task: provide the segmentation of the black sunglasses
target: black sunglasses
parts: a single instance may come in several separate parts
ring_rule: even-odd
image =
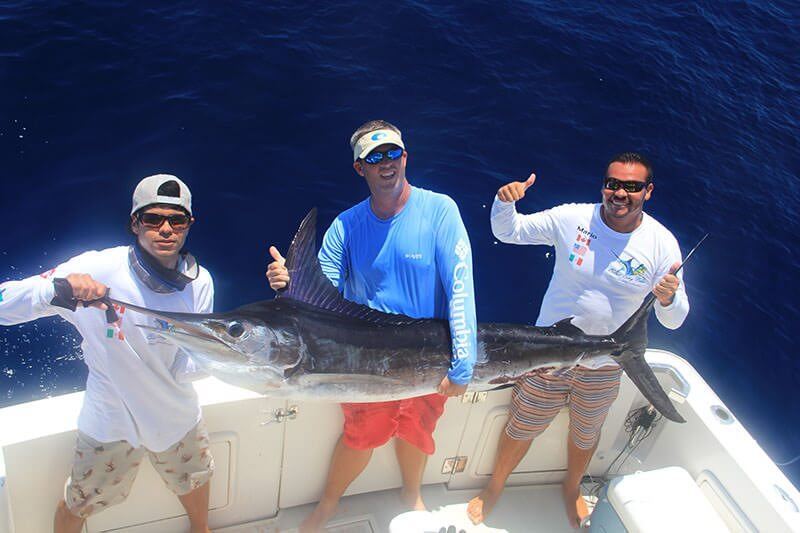
[[[403,153],[403,148],[397,147],[382,152],[375,150],[373,151],[365,157],[364,156],[364,161],[372,165],[380,163],[385,158],[391,161],[397,159],[401,157]]]
[[[639,192],[647,186],[648,182],[634,181],[624,181],[611,177],[605,177],[603,183],[604,188],[615,192],[621,188],[629,193]]]
[[[145,226],[157,229],[161,227],[166,219],[169,223],[170,227],[175,230],[182,230],[188,228],[191,223],[191,216],[184,214],[164,215],[146,212],[138,215],[138,220]]]

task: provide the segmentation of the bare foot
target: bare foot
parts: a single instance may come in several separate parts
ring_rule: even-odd
[[[415,511],[423,511],[427,510],[427,509],[421,497],[421,494],[418,490],[413,493],[401,490],[400,495],[401,500],[406,507],[410,510]]]
[[[467,508],[468,515],[473,524],[477,525],[483,522],[488,516],[492,510],[500,496],[501,492],[496,492],[491,490],[487,487],[476,497],[469,501]]]
[[[562,484],[562,494],[566,512],[570,526],[574,528],[580,528],[582,522],[590,513],[587,505],[580,492],[580,487],[568,488]]]
[[[337,505],[336,503],[330,504],[320,501],[317,505],[312,513],[302,522],[298,528],[298,533],[317,533],[321,532],[328,521],[336,512]]]

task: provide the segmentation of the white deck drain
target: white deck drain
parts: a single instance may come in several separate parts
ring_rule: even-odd
[[[375,533],[370,520],[368,519],[361,519],[354,522],[333,525],[326,528],[326,533]]]
[[[279,533],[279,529],[274,526],[260,525],[244,525],[238,526],[227,527],[220,530],[214,530],[223,533]]]

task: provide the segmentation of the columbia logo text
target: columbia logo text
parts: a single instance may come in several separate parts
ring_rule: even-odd
[[[471,331],[467,326],[466,313],[466,300],[471,297],[466,288],[466,283],[469,277],[469,268],[463,260],[454,266],[453,277],[452,293],[450,301],[450,321],[454,331],[453,342],[454,352],[459,359],[465,358],[469,356],[471,347],[470,335]]]

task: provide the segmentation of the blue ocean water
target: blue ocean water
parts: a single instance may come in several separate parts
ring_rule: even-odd
[[[218,310],[272,296],[263,277],[270,243],[286,249],[298,222],[311,207],[319,206],[322,225],[368,193],[351,166],[348,137],[365,120],[383,117],[402,128],[410,154],[408,173],[411,183],[449,194],[459,203],[475,252],[479,320],[533,322],[552,269],[552,259],[543,247],[515,247],[496,244],[488,224],[489,205],[498,186],[536,171],[539,179],[518,208],[528,212],[567,202],[597,201],[607,159],[623,150],[643,151],[655,162],[656,188],[646,210],[670,228],[686,251],[706,232],[712,233],[684,273],[693,308],[683,328],[670,332],[653,322],[650,343],[687,357],[772,457],[800,485],[800,430],[800,364],[797,347],[800,258],[797,250],[800,153],[798,146],[800,16],[793,2],[618,2],[610,3],[488,2],[339,2],[334,5],[292,2],[193,3],[87,2],[82,3],[16,1],[0,3],[0,281],[39,273],[82,251],[128,242],[124,229],[132,189],[141,177],[158,172],[176,173],[192,186],[197,219],[188,246],[215,277]],[[0,406],[80,389],[85,378],[77,334],[57,319],[0,329]]]

